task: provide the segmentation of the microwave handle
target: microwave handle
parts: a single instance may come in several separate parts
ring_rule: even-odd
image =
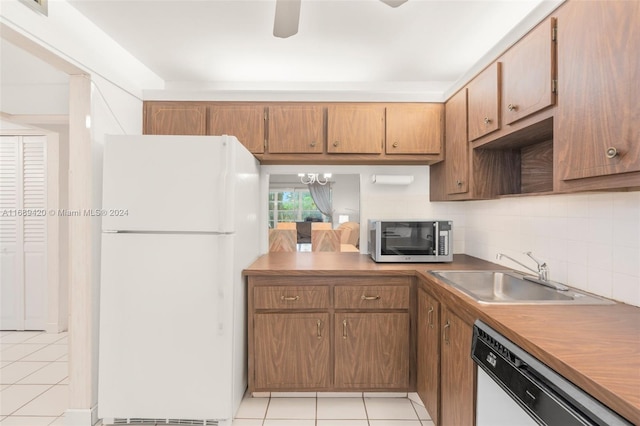
[[[438,221],[434,221],[434,239],[433,237],[434,243],[434,253],[436,256],[440,253],[439,246],[440,240],[439,235],[440,237],[439,227],[439,223]]]

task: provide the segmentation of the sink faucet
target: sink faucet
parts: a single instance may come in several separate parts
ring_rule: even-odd
[[[569,289],[562,284],[549,280],[549,268],[545,261],[541,261],[533,256],[531,252],[528,252],[524,252],[524,254],[531,258],[537,265],[537,270],[530,267],[511,257],[501,253],[497,253],[496,258],[499,260],[504,257],[537,274],[537,278],[529,277],[525,276],[524,278],[530,281],[556,289],[557,290],[566,291]]]

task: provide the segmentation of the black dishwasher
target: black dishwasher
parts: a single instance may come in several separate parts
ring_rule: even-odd
[[[608,426],[631,425],[630,423],[561,376],[481,321],[477,320],[474,325],[472,348],[472,358],[478,366],[478,383],[476,407],[476,426],[522,426],[532,424],[555,426],[590,425]]]

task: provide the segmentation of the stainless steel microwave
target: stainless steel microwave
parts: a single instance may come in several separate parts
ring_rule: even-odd
[[[373,260],[377,262],[449,262],[453,261],[452,245],[453,241],[452,230],[452,221],[444,220],[416,220],[396,221],[370,220],[369,225],[369,242],[368,249]]]

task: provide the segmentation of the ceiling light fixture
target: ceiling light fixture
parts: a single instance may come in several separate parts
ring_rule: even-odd
[[[329,182],[329,178],[333,175],[330,173],[324,173],[321,178],[318,173],[299,173],[298,175],[302,183],[306,185],[312,184],[316,182],[321,185],[325,185]]]

